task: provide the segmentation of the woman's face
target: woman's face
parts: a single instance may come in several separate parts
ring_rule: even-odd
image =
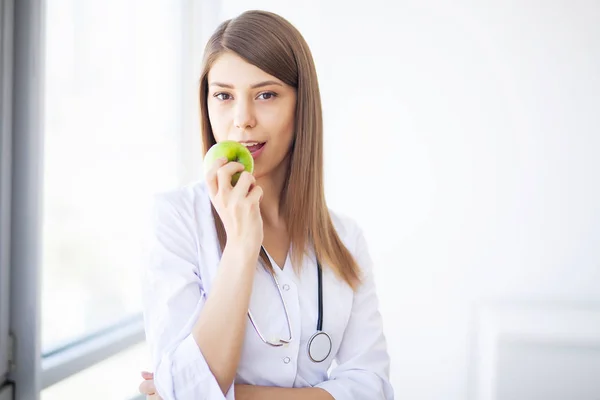
[[[255,161],[254,177],[258,178],[268,175],[282,166],[282,161],[287,160],[294,133],[296,101],[296,90],[278,79],[246,61],[234,53],[226,52],[219,56],[210,69],[208,75],[208,93],[207,103],[209,118],[216,141],[232,140],[244,143],[252,153]]]

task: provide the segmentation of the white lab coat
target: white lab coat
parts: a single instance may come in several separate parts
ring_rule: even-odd
[[[294,339],[287,346],[273,347],[262,342],[247,317],[245,338],[235,383],[284,387],[319,387],[329,392],[336,400],[374,399],[393,399],[393,391],[389,381],[390,362],[373,280],[371,261],[362,232],[352,220],[332,212],[334,225],[343,242],[357,259],[366,279],[356,294],[323,264],[323,328],[332,338],[333,350],[323,363],[313,363],[307,355],[307,341],[316,330],[318,310],[317,269],[314,255],[304,259],[301,274],[296,274],[288,256],[282,271],[272,260],[289,312]],[[155,383],[158,393],[166,400],[234,399],[234,385],[224,396],[192,336],[191,331],[208,296],[218,268],[220,253],[206,185],[200,181],[155,196],[148,263],[143,277],[145,326],[147,341],[150,347]],[[287,338],[288,333],[284,310],[277,289],[268,273],[258,262],[249,306],[261,332],[268,338]]]

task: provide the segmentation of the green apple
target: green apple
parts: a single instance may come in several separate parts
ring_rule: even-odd
[[[240,162],[249,173],[253,173],[254,167],[254,160],[250,151],[243,145],[236,141],[227,140],[219,142],[212,146],[205,155],[203,165],[205,173],[210,170],[217,159],[224,157],[230,162]],[[231,185],[235,186],[242,172],[238,172],[233,175]]]

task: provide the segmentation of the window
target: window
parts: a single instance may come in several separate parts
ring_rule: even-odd
[[[0,0],[0,178],[0,386],[7,380],[14,392],[0,391],[0,396],[38,399],[41,391],[49,399],[87,387],[91,371],[101,371],[102,381],[116,390],[106,394],[111,399],[136,393],[140,370],[149,368],[146,357],[141,309],[140,273],[144,267],[144,238],[150,227],[149,213],[153,194],[185,184],[199,177],[201,163],[197,116],[197,75],[205,31],[214,29],[218,10],[209,2],[161,2],[106,0],[35,0],[20,2]],[[127,359],[127,371],[110,365],[121,365]],[[99,392],[91,386],[87,398]],[[6,358],[10,353],[13,359],[9,366]],[[122,380],[126,372],[132,380]],[[9,328],[15,338],[9,341]]]
[[[182,42],[182,2],[67,0],[46,1],[45,38],[43,190],[42,279],[42,354],[47,355],[137,317],[141,310],[140,274],[143,267],[142,241],[146,228],[148,206],[153,193],[175,187],[185,182],[183,119],[184,81],[182,77],[184,58]]]
[[[149,369],[150,362],[145,342],[131,347],[89,368],[77,373],[62,381],[42,391],[41,400],[83,399],[88,400],[130,400],[139,396],[138,386],[142,381],[140,371]]]

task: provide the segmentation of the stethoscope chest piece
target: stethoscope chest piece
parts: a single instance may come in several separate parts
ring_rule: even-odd
[[[316,331],[310,338],[308,342],[308,355],[310,359],[314,362],[322,362],[328,357],[331,352],[332,348],[332,342],[330,336],[326,332],[320,331]]]

